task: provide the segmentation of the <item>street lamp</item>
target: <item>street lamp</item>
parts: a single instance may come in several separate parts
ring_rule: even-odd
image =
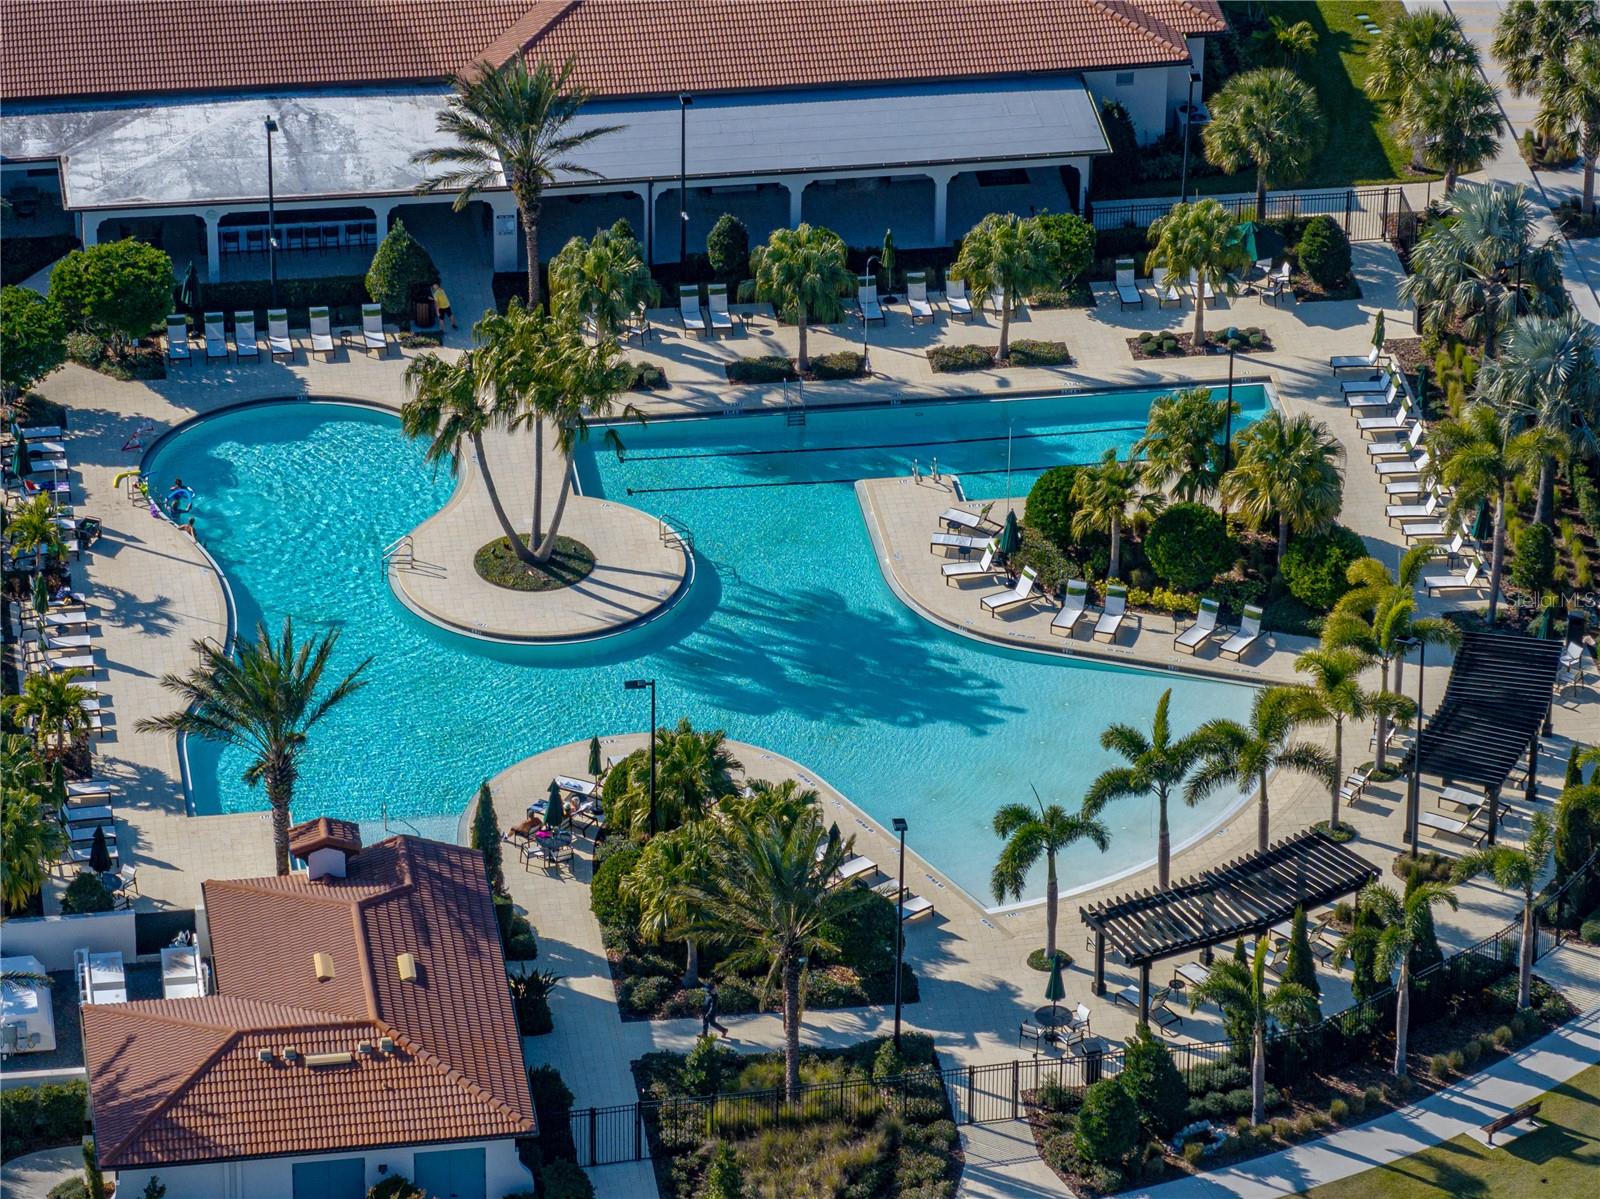
[[[267,148],[267,184],[268,218],[267,243],[269,258],[270,300],[272,307],[276,307],[278,302],[275,254],[277,242],[275,224],[275,200],[272,135],[279,131],[279,126],[274,117],[268,115],[264,120]]]
[[[1195,121],[1194,98],[1194,88],[1203,79],[1198,71],[1190,70],[1189,75],[1188,92],[1184,115],[1184,138],[1183,161],[1180,185],[1180,202],[1187,201],[1187,173],[1189,157],[1190,131]]]
[[[1423,695],[1426,643],[1419,638],[1402,638],[1395,643],[1409,647],[1415,646],[1419,651],[1419,662],[1417,674],[1417,729],[1413,747],[1407,789],[1406,834],[1413,859],[1418,855],[1419,821],[1419,778],[1423,728]]]
[[[892,826],[899,838],[899,859],[896,912],[897,916],[896,949],[896,961],[894,983],[894,993],[895,1011],[893,1040],[896,1054],[900,1053],[901,1039],[902,995],[901,981],[903,970],[904,924],[904,902],[905,838],[908,827],[907,820],[896,816],[892,821]]]
[[[863,362],[862,367],[864,375],[871,376],[870,368],[868,338],[870,324],[863,309]],[[873,255],[868,258],[864,272],[864,277],[873,278],[873,263],[882,263],[879,255]]]
[[[1236,331],[1230,327],[1228,341],[1228,357],[1229,367],[1227,396],[1225,418],[1225,442],[1221,474],[1219,478],[1226,475],[1231,465],[1231,428],[1234,403],[1234,376],[1237,339]]]
[[[685,94],[679,94],[680,110],[680,250],[679,259],[680,271],[685,270],[687,265],[687,230],[689,219],[687,208],[686,177],[686,120],[687,108],[693,104],[693,98]]]
[[[626,690],[650,689],[650,729],[648,750],[649,754],[649,831],[653,836],[656,831],[657,782],[656,761],[656,679],[629,679],[623,684]]]

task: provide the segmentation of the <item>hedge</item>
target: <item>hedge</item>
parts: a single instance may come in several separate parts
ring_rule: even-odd
[[[771,383],[792,381],[799,378],[792,363],[787,357],[775,355],[754,357],[742,357],[726,363],[726,374],[731,383]]]
[[[934,372],[943,373],[991,369],[994,364],[994,350],[976,345],[942,345],[928,349],[927,356]]]
[[[816,356],[810,359],[811,376],[818,380],[834,380],[859,378],[864,374],[865,362],[864,356],[859,352],[844,350]]]
[[[1071,365],[1073,360],[1065,342],[1028,339],[1019,339],[1011,342],[1009,349],[1009,362],[1015,366],[1062,366]]]
[[[278,307],[288,309],[290,327],[305,328],[309,323],[308,308],[328,305],[332,324],[337,325],[360,325],[362,305],[369,302],[364,275],[342,275],[336,276],[279,279],[277,288]],[[265,336],[267,329],[267,310],[272,307],[270,282],[264,279],[201,284],[201,298],[205,311],[223,311],[227,327],[231,328],[235,311],[250,309],[255,312],[258,334]],[[386,319],[395,320],[402,314],[386,313]]]
[[[0,1161],[38,1150],[79,1143],[86,1132],[87,1108],[87,1084],[80,1079],[69,1082],[7,1088],[0,1092]]]

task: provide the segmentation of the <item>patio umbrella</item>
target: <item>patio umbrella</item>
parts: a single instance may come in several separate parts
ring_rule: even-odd
[[[178,301],[179,308],[187,312],[198,313],[200,309],[200,288],[197,270],[194,262],[191,258],[180,286]]]
[[[895,247],[892,233],[892,229],[886,229],[885,235],[880,255],[881,264],[888,278],[891,288],[893,283],[893,272],[895,264]]]
[[[601,771],[602,762],[600,742],[597,736],[591,738],[588,755],[588,772],[592,779],[598,779]]]
[[[42,629],[43,619],[49,607],[49,589],[42,569],[34,576],[31,599],[32,608],[39,620]]]
[[[1547,604],[1542,607],[1539,618],[1532,633],[1533,637],[1540,640],[1549,640],[1553,639],[1555,628],[1555,604]]]
[[[560,789],[556,782],[552,780],[549,787],[546,809],[544,815],[544,826],[552,830],[561,824],[564,817],[564,811],[560,793]]]
[[[1014,510],[1009,510],[1004,526],[997,540],[997,551],[1008,555],[1016,552],[1020,547],[1020,534]]]
[[[1056,1017],[1057,1007],[1065,997],[1064,981],[1062,975],[1061,959],[1059,953],[1053,960],[1044,998],[1051,1003],[1052,1013],[1052,1026],[1054,1026]]]
[[[68,795],[63,764],[59,759],[53,764],[51,794],[53,806],[59,811],[66,806]]]
[[[1493,530],[1493,524],[1490,505],[1488,501],[1484,501],[1481,505],[1472,527],[1471,536],[1476,541],[1482,542],[1491,535]]]
[[[1385,327],[1385,313],[1380,309],[1376,315],[1371,345],[1381,348],[1384,341]]]
[[[1257,251],[1256,228],[1254,221],[1248,221],[1235,226],[1228,239],[1230,246],[1242,246],[1244,250],[1247,261],[1252,263],[1260,260]]]
[[[19,478],[27,478],[31,473],[31,454],[25,438],[19,432],[15,441],[12,469],[14,474]]]

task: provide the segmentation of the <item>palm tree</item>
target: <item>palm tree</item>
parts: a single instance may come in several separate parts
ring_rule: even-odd
[[[1206,159],[1228,173],[1242,170],[1247,163],[1256,166],[1256,221],[1265,220],[1267,186],[1292,183],[1304,177],[1324,144],[1326,129],[1314,89],[1286,68],[1269,68],[1250,71],[1234,77],[1210,99],[1211,121],[1201,130]]]
[[[69,753],[78,736],[90,728],[90,720],[82,704],[95,697],[92,691],[76,683],[89,672],[79,668],[41,672],[26,677],[18,694],[4,697],[4,708],[21,724],[34,723],[33,738],[37,752],[46,759],[57,760]]]
[[[1258,848],[1264,852],[1269,846],[1268,776],[1275,771],[1294,771],[1316,777],[1333,787],[1340,781],[1332,754],[1322,747],[1303,742],[1288,744],[1288,737],[1299,724],[1321,717],[1315,701],[1303,688],[1279,686],[1256,692],[1248,725],[1220,717],[1202,724],[1195,734],[1199,744],[1199,766],[1186,787],[1185,799],[1191,806],[1223,786],[1255,783],[1258,802]]]
[[[1115,723],[1103,731],[1099,740],[1103,748],[1114,751],[1129,763],[1124,767],[1111,767],[1095,778],[1083,800],[1083,814],[1096,819],[1111,800],[1155,794],[1159,816],[1158,849],[1158,877],[1160,889],[1166,889],[1170,880],[1170,835],[1167,812],[1169,796],[1177,789],[1199,757],[1202,746],[1195,732],[1173,741],[1169,722],[1170,688],[1159,698],[1149,736],[1127,724]]]
[[[1533,815],[1529,834],[1522,849],[1499,845],[1478,849],[1464,856],[1455,866],[1452,881],[1458,884],[1481,874],[1489,874],[1503,890],[1521,890],[1524,903],[1519,959],[1518,1008],[1530,1007],[1532,970],[1535,953],[1535,891],[1554,850],[1554,829],[1547,814],[1539,812]]]
[[[747,778],[742,792],[724,794],[717,804],[722,811],[741,813],[748,817],[774,816],[785,824],[797,819],[806,812],[817,808],[820,801],[819,793],[793,779],[786,779],[779,782]]]
[[[454,138],[454,144],[417,151],[412,161],[430,167],[443,167],[445,172],[418,185],[418,192],[458,191],[453,207],[460,212],[482,191],[507,185],[520,211],[527,258],[527,304],[532,308],[540,303],[538,232],[544,190],[560,174],[599,178],[598,173],[574,160],[571,156],[590,141],[621,128],[616,126],[571,127],[590,93],[571,81],[572,61],[557,68],[543,61],[530,70],[522,54],[514,55],[498,68],[481,65],[453,79],[454,92],[435,120],[437,130]]]
[[[1191,203],[1179,202],[1167,215],[1157,219],[1150,227],[1148,235],[1153,247],[1147,258],[1146,269],[1164,268],[1175,282],[1187,280],[1193,271],[1201,283],[1220,293],[1227,288],[1229,273],[1246,265],[1246,250],[1243,242],[1235,238],[1236,217],[1216,201],[1207,199]],[[1196,302],[1193,335],[1196,348],[1205,343],[1204,303]]]
[[[162,685],[185,701],[184,708],[161,717],[140,719],[137,727],[144,732],[171,732],[244,748],[253,756],[242,778],[252,786],[263,782],[271,809],[277,874],[289,872],[288,836],[294,785],[309,732],[330,710],[365,684],[361,677],[373,659],[366,658],[319,698],[317,693],[340,635],[334,630],[297,646],[290,618],[286,617],[275,645],[264,624],[258,624],[254,643],[240,642],[232,656],[211,640],[197,640],[193,647],[201,662],[184,677],[171,672],[162,678]]]
[[[1593,3],[1539,3],[1534,0],[1514,0],[1501,11],[1492,48],[1514,93],[1519,96],[1537,94],[1540,102],[1533,129],[1542,137],[1558,141],[1576,129],[1584,167],[1583,211],[1594,211],[1596,158],[1600,155],[1600,14]]]
[[[549,271],[553,307],[580,325],[586,320],[592,322],[598,340],[615,339],[629,320],[658,297],[659,291],[643,261],[637,240],[600,229],[590,242],[574,236],[551,261]]]
[[[1307,691],[1314,701],[1314,707],[1305,717],[1334,724],[1333,777],[1330,789],[1331,797],[1330,830],[1338,829],[1340,822],[1340,791],[1343,775],[1342,735],[1344,720],[1365,718],[1371,704],[1371,698],[1359,685],[1360,672],[1369,664],[1369,659],[1357,650],[1345,648],[1333,650],[1321,649],[1304,651],[1295,659],[1295,671],[1311,675],[1312,681]]]
[[[1217,960],[1212,966],[1205,981],[1192,987],[1188,993],[1191,1008],[1197,1010],[1204,1002],[1212,1002],[1241,1027],[1248,1025],[1252,1038],[1252,1123],[1259,1124],[1265,1120],[1266,1023],[1270,1015],[1286,1025],[1308,1025],[1315,1022],[1318,1010],[1316,996],[1301,983],[1284,980],[1268,993],[1265,984],[1265,967],[1268,956],[1264,936],[1256,941],[1253,965],[1230,958]]]
[[[1498,148],[1503,121],[1496,92],[1475,67],[1459,66],[1443,68],[1422,77],[1399,121],[1400,132],[1414,143],[1421,142],[1426,165],[1443,172],[1446,197],[1453,193],[1458,175],[1479,170]]]
[[[1203,500],[1217,491],[1223,469],[1221,437],[1229,416],[1229,401],[1213,401],[1210,387],[1183,388],[1157,398],[1150,406],[1145,433],[1133,447],[1133,453],[1143,459],[1141,478],[1145,487],[1155,491],[1168,491],[1181,502]],[[1241,406],[1232,401],[1232,413],[1237,416]]]
[[[1425,79],[1443,69],[1456,66],[1478,67],[1477,49],[1463,37],[1453,18],[1441,9],[1428,9],[1392,14],[1367,51],[1368,74],[1363,87],[1370,98],[1384,102],[1396,124],[1404,124],[1404,114],[1412,108]],[[1414,128],[1411,143],[1411,166],[1418,171],[1424,169],[1425,139]]]
[[[1410,1014],[1411,958],[1413,948],[1424,940],[1431,928],[1432,907],[1443,902],[1453,910],[1459,905],[1450,885],[1429,881],[1415,886],[1403,900],[1388,886],[1374,882],[1362,888],[1357,903],[1371,915],[1372,921],[1355,925],[1336,947],[1334,961],[1337,969],[1358,953],[1372,952],[1373,972],[1379,979],[1389,978],[1398,965],[1396,1029],[1395,1075],[1405,1077]]]
[[[794,229],[782,228],[774,230],[766,245],[752,251],[752,265],[758,297],[774,304],[782,318],[794,317],[798,327],[798,368],[802,373],[810,369],[807,347],[808,322],[814,316],[829,322],[841,315],[840,293],[848,289],[853,279],[846,265],[846,248],[842,239],[830,229],[803,223]]]
[[[1048,966],[1055,962],[1057,950],[1058,883],[1056,865],[1056,854],[1081,840],[1090,840],[1102,853],[1108,848],[1109,836],[1103,824],[1088,815],[1067,812],[1057,804],[1045,805],[1035,789],[1036,809],[1024,803],[1005,804],[994,814],[993,823],[995,834],[1006,842],[992,874],[992,888],[997,904],[1008,898],[1020,899],[1029,873],[1042,856],[1047,863],[1045,961]]]
[[[1524,187],[1506,189],[1473,186],[1450,196],[1445,206],[1445,219],[1432,221],[1412,252],[1412,273],[1401,281],[1399,295],[1421,311],[1425,330],[1437,338],[1458,329],[1470,341],[1483,341],[1487,357],[1492,357],[1497,334],[1519,314],[1553,315],[1567,308],[1568,298],[1562,283],[1560,251],[1554,236],[1536,242],[1538,215]]]
[[[768,968],[763,990],[769,992],[775,980],[782,986],[786,1095],[792,1102],[799,1092],[799,1037],[803,1014],[802,977],[808,960],[837,949],[828,932],[834,922],[872,895],[863,888],[832,886],[836,871],[853,852],[853,838],[842,839],[836,824],[825,829],[815,808],[792,820],[781,820],[779,814],[731,814],[724,822],[722,839],[716,843],[714,870],[686,888],[698,914],[690,926],[698,935],[723,938],[740,946],[729,958],[735,966],[757,961]]]
[[[54,558],[63,553],[65,546],[57,520],[57,514],[48,495],[40,494],[20,505],[15,512],[8,514],[4,531],[14,557],[37,553],[41,558]]]
[[[9,910],[23,907],[41,890],[48,877],[50,867],[65,850],[66,839],[56,814],[52,785],[45,766],[26,737],[9,733],[3,740],[3,768],[0,772],[0,881],[0,899]]]
[[[656,730],[656,797],[655,826],[651,827],[650,792],[650,767],[647,753],[632,755],[614,769],[624,772],[623,788],[614,805],[605,812],[607,825],[639,839],[702,819],[720,799],[736,791],[732,775],[741,765],[727,748],[725,731],[695,731],[685,717],[675,727]]]
[[[962,238],[959,253],[949,272],[980,294],[999,292],[1001,296],[1001,327],[997,358],[1002,361],[1008,358],[1010,317],[1018,297],[1055,281],[1055,247],[1037,218],[1020,219],[1014,214],[989,213]]]
[[[686,966],[682,981],[684,989],[699,986],[699,939],[693,930],[696,913],[690,887],[708,876],[714,868],[713,848],[715,831],[711,820],[697,820],[650,839],[620,888],[640,906],[639,932],[646,940],[683,939],[686,946]]]
[[[1120,557],[1122,533],[1125,525],[1130,523],[1136,527],[1158,512],[1162,506],[1162,498],[1159,494],[1142,491],[1140,485],[1140,467],[1134,456],[1119,461],[1115,449],[1107,449],[1100,463],[1079,468],[1073,480],[1071,497],[1076,506],[1071,525],[1073,536],[1080,538],[1096,532],[1107,532],[1110,538],[1109,578],[1120,578]]]
[[[1306,534],[1326,527],[1339,512],[1342,499],[1344,449],[1323,422],[1304,414],[1288,417],[1275,410],[1248,428],[1238,439],[1237,463],[1221,483],[1221,497],[1230,507],[1239,509],[1256,529],[1277,517],[1277,548],[1280,561],[1287,548],[1291,528]]]

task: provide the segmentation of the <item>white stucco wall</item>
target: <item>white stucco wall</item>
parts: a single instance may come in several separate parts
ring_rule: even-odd
[[[1141,142],[1146,143],[1159,139],[1166,130],[1170,77],[1175,72],[1187,85],[1187,66],[1178,68],[1145,68],[1127,72],[1086,72],[1083,77],[1095,101],[1114,100],[1122,104],[1127,111]],[[1118,79],[1131,79],[1130,83],[1119,83]]]

